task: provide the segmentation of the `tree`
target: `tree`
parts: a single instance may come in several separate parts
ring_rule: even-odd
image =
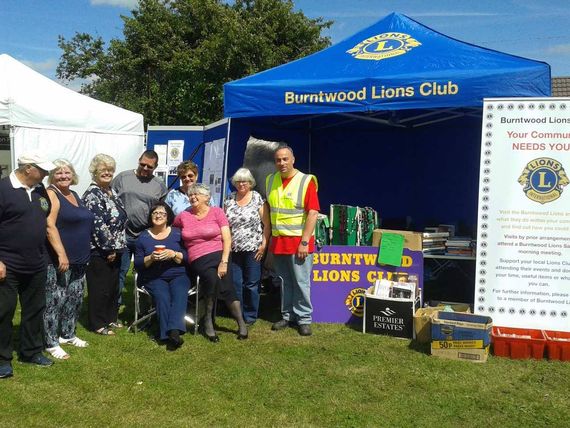
[[[312,19],[295,10],[293,0],[235,0],[231,5],[219,0],[140,0],[138,9],[132,11],[132,17],[123,16],[123,39],[112,39],[107,46],[101,38],[78,32],[69,41],[60,35],[58,43],[63,52],[57,70],[58,78],[69,81],[85,79],[80,92],[96,98],[143,114],[147,123],[165,125],[206,124],[222,118],[222,87],[224,83],[294,60],[330,46],[330,39],[321,35],[322,30],[330,27],[332,23],[321,18]]]

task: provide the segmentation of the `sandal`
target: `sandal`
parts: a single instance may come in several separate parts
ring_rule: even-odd
[[[109,327],[112,328],[122,328],[124,327],[123,324],[117,321],[118,322],[113,322],[109,324]]]
[[[59,339],[59,343],[62,344],[70,344],[76,347],[83,348],[89,346],[88,342],[78,338],[76,335],[75,337],[68,339],[67,339],[60,337]]]
[[[46,351],[53,357],[57,359],[66,360],[70,358],[70,355],[65,352],[60,346],[56,346],[54,347],[46,348]]]
[[[106,327],[103,327],[99,329],[94,332],[101,335],[109,336],[113,336],[116,335],[115,332]]]

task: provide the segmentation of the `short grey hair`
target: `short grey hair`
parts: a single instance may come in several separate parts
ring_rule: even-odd
[[[89,171],[93,180],[95,180],[97,176],[97,171],[102,166],[113,170],[114,172],[116,168],[116,163],[114,159],[110,156],[106,154],[100,153],[96,155],[91,161],[89,167]]]
[[[292,147],[285,143],[279,143],[278,147],[276,148],[274,153],[281,150],[288,150],[294,158],[294,153]]]
[[[239,168],[230,180],[233,185],[236,186],[238,182],[243,182],[241,181],[249,182],[252,189],[253,188],[254,188],[256,184],[255,178],[253,176],[250,170],[246,168]]]
[[[49,185],[53,184],[54,178],[55,173],[59,171],[66,166],[70,170],[72,174],[71,185],[75,185],[79,183],[79,178],[72,164],[66,159],[61,158],[56,160],[52,163],[57,167],[50,171],[48,177],[47,181]]]
[[[199,194],[207,196],[209,200],[211,196],[210,188],[206,185],[201,183],[195,183],[188,187],[187,194],[189,196],[193,194]]]

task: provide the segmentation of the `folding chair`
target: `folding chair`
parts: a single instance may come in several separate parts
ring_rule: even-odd
[[[156,314],[156,309],[152,297],[148,291],[138,283],[138,274],[134,271],[134,321],[127,330],[136,333],[140,324],[147,322]],[[187,312],[184,318],[187,323],[194,325],[194,334],[196,334],[198,330],[198,325],[200,310],[199,277],[198,277],[195,284],[191,286],[188,292],[189,307],[192,309],[191,313]],[[143,313],[141,313],[141,296],[147,295],[151,303],[148,309]]]

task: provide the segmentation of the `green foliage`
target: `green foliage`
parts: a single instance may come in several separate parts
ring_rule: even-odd
[[[142,113],[149,124],[171,125],[206,124],[221,118],[223,113],[222,87],[224,83],[300,58],[330,45],[330,38],[321,36],[321,30],[329,28],[332,22],[307,18],[302,12],[295,12],[292,0],[237,0],[230,4],[217,0],[140,0],[138,9],[132,11],[132,16],[124,17],[123,40],[112,39],[106,48],[102,38],[79,32],[69,40],[59,36],[59,46],[63,52],[57,70],[57,77],[66,80],[85,79],[81,92],[103,101]]]

